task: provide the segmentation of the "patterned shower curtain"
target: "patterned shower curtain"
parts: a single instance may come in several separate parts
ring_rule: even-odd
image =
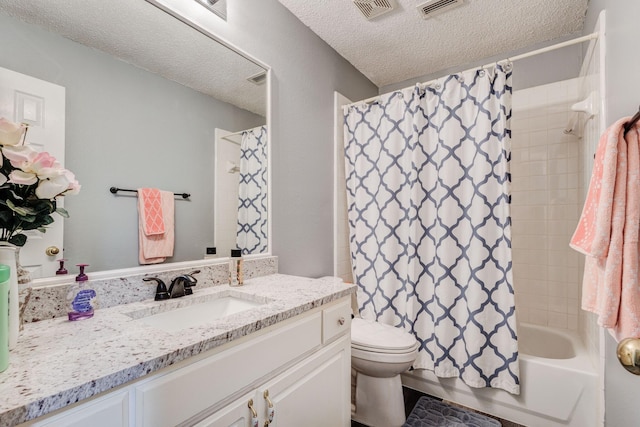
[[[267,132],[266,125],[242,132],[240,152],[239,193],[237,223],[237,247],[242,250],[242,255],[263,253],[267,251],[267,145]]]
[[[469,71],[445,77],[424,88],[419,86],[384,95],[376,103],[351,106],[345,113],[345,140],[350,248],[355,281],[358,285],[358,302],[361,316],[402,328],[414,334],[421,346],[413,368],[433,370],[438,377],[459,377],[471,387],[495,387],[519,394],[519,372],[512,272],[510,214],[510,171],[511,64],[496,64],[494,69]]]

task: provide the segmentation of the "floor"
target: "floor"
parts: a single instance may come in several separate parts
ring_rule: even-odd
[[[405,410],[406,414],[409,414],[417,402],[420,397],[426,395],[420,392],[404,387],[403,386],[403,390],[405,405]],[[505,420],[483,413],[485,415],[498,420],[502,425],[502,427],[527,427],[522,425]],[[354,421],[351,422],[351,427],[368,427]]]

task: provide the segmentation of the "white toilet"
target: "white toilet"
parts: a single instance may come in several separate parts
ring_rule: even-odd
[[[352,413],[352,419],[364,425],[375,427],[400,427],[406,419],[400,374],[410,368],[417,355],[419,344],[413,336],[403,330],[381,323],[354,318],[351,325],[352,340],[351,349],[352,368],[356,371],[355,409]]]

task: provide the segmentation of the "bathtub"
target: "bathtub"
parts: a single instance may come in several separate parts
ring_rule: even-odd
[[[598,384],[597,371],[576,332],[521,323],[518,328],[520,365],[520,396],[514,396],[502,390],[488,388],[480,389],[471,388],[456,378],[439,379],[429,370],[413,370],[402,375],[403,385],[410,388],[530,427],[551,427],[560,426],[595,427],[602,424],[596,421],[601,418],[598,409]]]

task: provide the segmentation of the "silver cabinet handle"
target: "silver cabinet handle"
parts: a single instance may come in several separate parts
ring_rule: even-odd
[[[619,361],[626,370],[636,375],[640,375],[640,338],[626,338],[619,342],[617,349],[617,356]]]

